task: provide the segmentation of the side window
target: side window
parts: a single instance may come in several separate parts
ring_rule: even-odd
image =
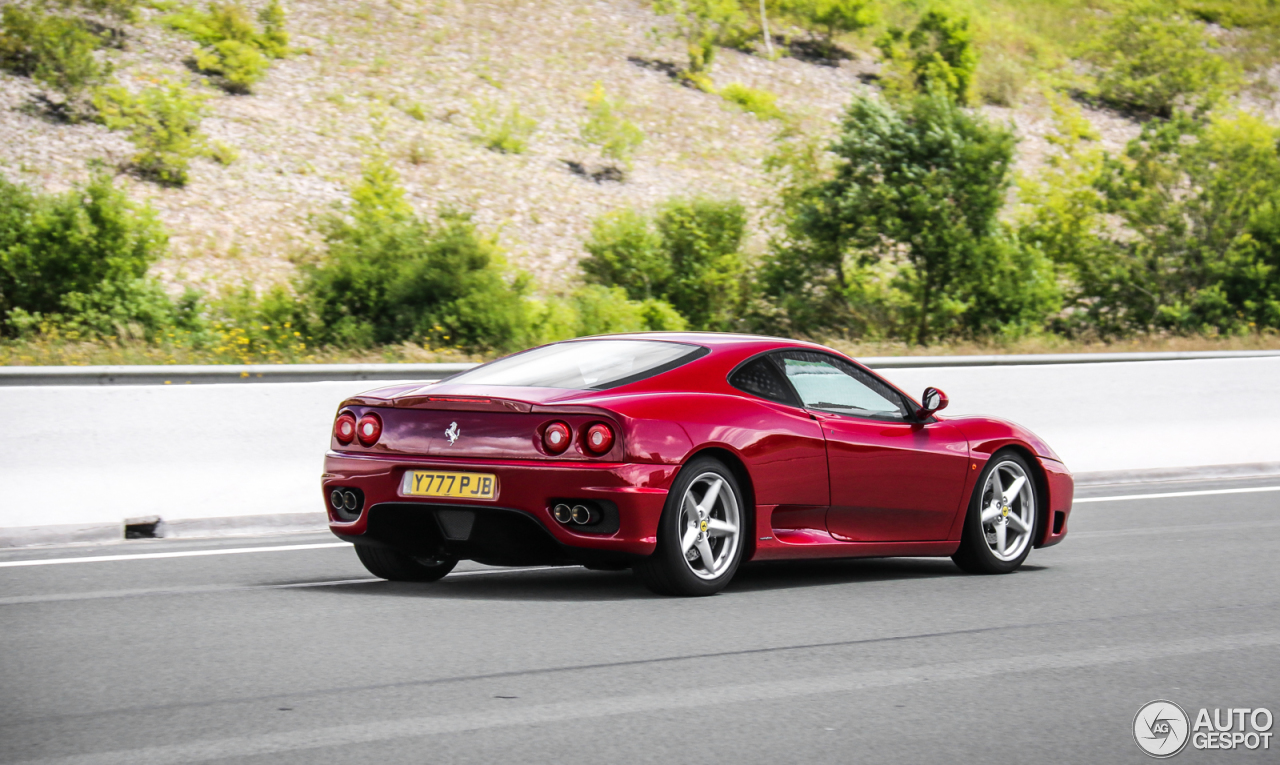
[[[903,420],[908,418],[908,411],[901,396],[886,384],[857,367],[825,354],[790,350],[780,355],[786,377],[799,395],[806,408],[842,414],[881,419]]]
[[[769,400],[797,407],[799,403],[783,378],[776,363],[769,356],[761,356],[738,368],[729,378],[729,383],[742,391]]]

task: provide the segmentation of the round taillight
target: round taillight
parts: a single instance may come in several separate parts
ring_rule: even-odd
[[[342,413],[337,417],[334,427],[334,437],[341,445],[348,445],[353,441],[356,435],[357,422],[355,417],[349,413]]]
[[[544,447],[550,454],[559,454],[565,451],[571,443],[571,432],[568,426],[562,422],[553,422],[545,427],[543,433],[543,441]]]
[[[587,428],[585,440],[587,450],[592,453],[598,455],[604,454],[610,450],[614,441],[614,434],[611,428],[605,423],[596,423]]]
[[[382,423],[379,416],[372,413],[368,413],[361,417],[357,424],[357,438],[362,445],[368,447],[373,446],[379,440],[382,430]]]

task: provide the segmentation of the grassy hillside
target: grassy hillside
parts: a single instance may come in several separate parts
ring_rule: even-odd
[[[777,54],[769,58],[759,38],[719,50],[709,76],[717,90],[734,83],[776,95],[777,115],[754,114],[720,95],[684,85],[675,77],[687,55],[671,17],[657,15],[645,0],[368,0],[292,0],[284,5],[291,52],[275,61],[249,93],[234,94],[192,70],[197,44],[170,21],[185,6],[171,1],[143,4],[133,19],[121,22],[84,9],[72,11],[120,29],[114,43],[94,55],[112,63],[114,80],[132,92],[161,81],[182,81],[209,98],[201,128],[221,155],[194,158],[186,185],[165,187],[128,169],[136,150],[124,133],[90,120],[71,122],[42,105],[43,87],[30,77],[0,72],[0,175],[38,190],[61,191],[88,180],[91,163],[103,163],[134,199],[150,202],[171,239],[166,256],[152,268],[174,294],[190,285],[215,294],[247,283],[259,291],[288,279],[323,248],[316,218],[347,202],[367,157],[384,154],[402,179],[411,207],[430,220],[446,209],[470,211],[478,230],[495,235],[512,265],[533,275],[535,295],[563,295],[579,280],[578,264],[593,219],[623,207],[651,208],[668,198],[699,196],[742,200],[751,219],[746,251],[761,254],[772,230],[778,183],[765,167],[782,131],[827,141],[853,95],[879,91],[884,73],[875,41],[890,25],[910,26],[929,3],[881,2],[873,26],[836,36],[836,51],[822,58],[797,16],[782,7],[772,20]],[[1110,108],[1089,91],[1088,45],[1120,3],[1107,0],[951,0],[945,7],[970,18],[978,52],[977,107],[996,121],[1012,123],[1019,138],[1016,168],[1029,175],[1042,165],[1055,128],[1046,93],[1073,98],[1108,150],[1117,151],[1139,133],[1141,117]],[[1273,0],[1165,2],[1207,29],[1245,83],[1237,101],[1280,125],[1277,5]],[[628,162],[612,160],[582,139],[592,92],[603,93],[644,136]],[[266,6],[262,0],[244,1],[253,13]]]
[[[760,165],[779,123],[759,119],[709,94],[676,85],[663,71],[628,60],[679,61],[677,42],[653,43],[649,31],[663,23],[641,2],[362,2],[299,0],[289,5],[288,29],[301,53],[273,65],[266,79],[248,96],[215,96],[203,127],[210,137],[234,147],[240,157],[226,168],[206,159],[195,161],[190,184],[179,190],[131,181],[134,196],[151,200],[173,235],[173,257],[160,267],[169,280],[201,284],[282,278],[291,259],[316,242],[308,218],[345,197],[371,147],[381,147],[393,157],[415,207],[428,214],[445,204],[473,209],[479,226],[497,232],[515,260],[550,288],[574,267],[591,218],[621,205],[650,203],[678,194],[733,196],[763,203],[769,191]],[[0,75],[0,169],[11,178],[57,190],[86,175],[86,160],[124,164],[132,149],[122,136],[100,126],[56,124],[25,109],[35,89],[26,78]],[[779,93],[781,107],[833,121],[870,64],[831,67],[727,53],[714,74],[717,82],[739,82]],[[571,172],[568,161],[597,170],[601,159],[578,139],[588,96],[596,82],[628,103],[624,113],[646,133],[625,183],[597,182]],[[194,44],[154,22],[163,12],[144,9],[142,23],[129,25],[117,77],[133,83],[183,73]],[[537,123],[524,154],[503,154],[486,148],[480,118],[491,109],[504,115],[514,107]]]

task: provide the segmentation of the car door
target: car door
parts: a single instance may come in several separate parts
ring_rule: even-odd
[[[960,508],[968,464],[968,442],[956,427],[943,421],[915,421],[908,400],[882,380],[855,365],[831,355],[807,351],[786,351],[776,355],[785,375],[805,407],[821,423],[826,442],[831,500],[826,521],[830,534],[848,541],[873,542],[945,540]]]
[[[826,527],[826,515],[830,500],[825,437],[821,425],[811,413],[807,412],[782,374],[781,368],[771,354],[754,357],[736,368],[727,379],[732,386],[761,400],[758,411],[742,424],[752,430],[751,442],[741,448],[750,468],[758,506],[770,507],[764,520],[774,536],[782,542],[830,541]]]

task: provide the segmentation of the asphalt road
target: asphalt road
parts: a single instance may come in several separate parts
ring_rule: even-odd
[[[0,567],[0,763],[181,763],[212,760],[248,763],[631,762],[1119,763],[1148,761],[1130,735],[1135,713],[1148,700],[1169,699],[1188,709],[1280,707],[1280,490],[1077,503],[1065,543],[1033,553],[1020,573],[1001,577],[967,576],[944,558],[750,565],[722,595],[702,600],[651,597],[628,573],[599,573],[577,568],[506,571],[466,565],[438,584],[416,585],[370,581],[350,549],[322,535],[188,542],[158,540],[0,552],[0,562],[192,552],[219,554]],[[1090,488],[1080,498],[1279,486],[1274,480]],[[1279,743],[1267,751],[1182,751],[1179,762],[1277,762]],[[283,547],[295,549],[224,554],[225,549]]]

